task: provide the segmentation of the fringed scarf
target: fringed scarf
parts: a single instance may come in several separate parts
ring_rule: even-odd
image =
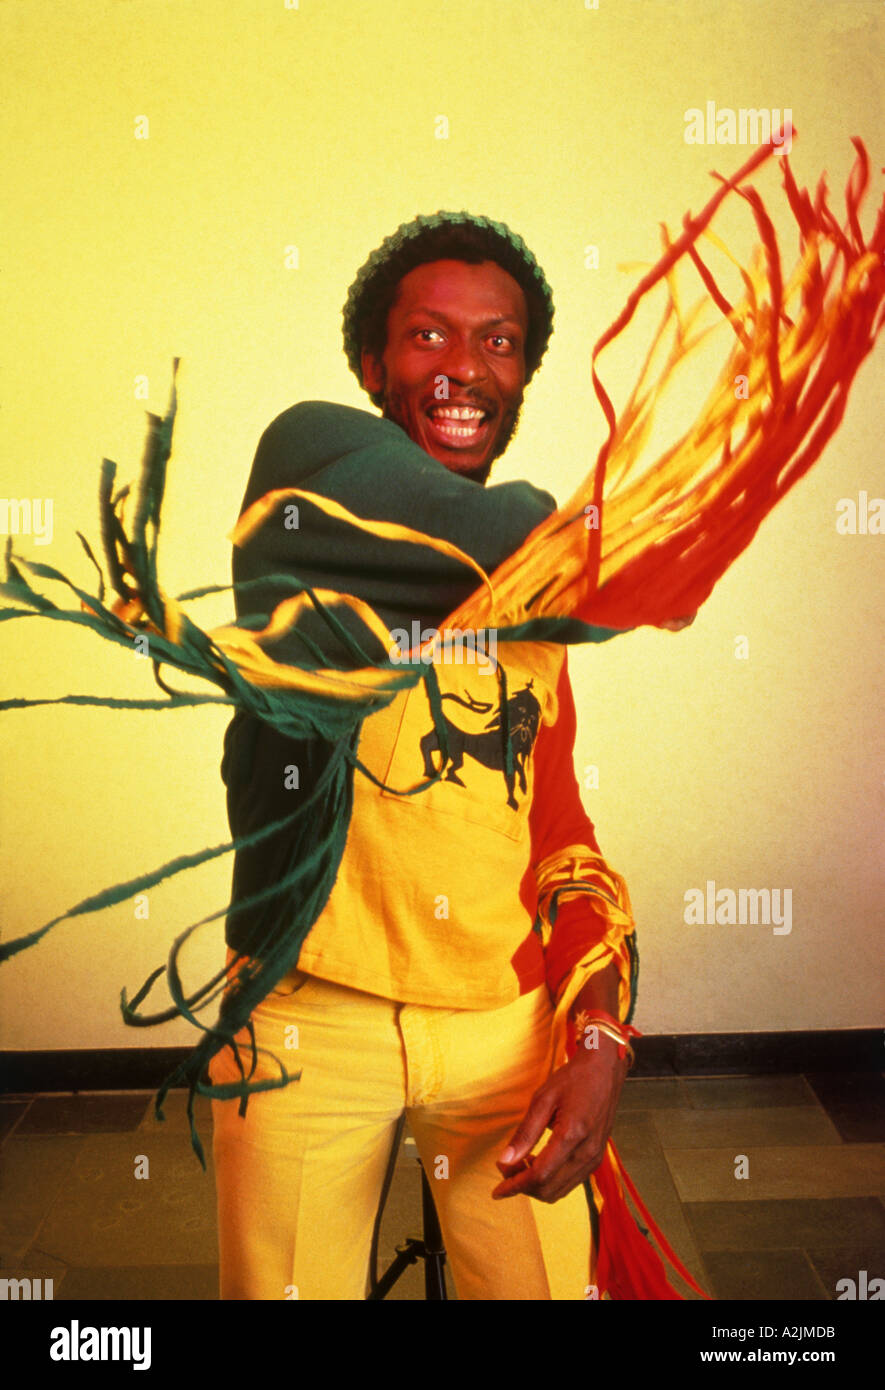
[[[823,177],[813,197],[796,185],[786,156],[782,157],[783,185],[799,234],[799,261],[785,278],[773,225],[757,192],[745,182],[784,139],[762,146],[718,189],[698,217],[686,216],[679,238],[664,237],[663,256],[639,283],[592,353],[592,382],[609,428],[594,467],[567,503],[542,522],[490,576],[457,547],[404,526],[365,521],[337,503],[293,487],[268,495],[245,512],[231,536],[240,545],[284,499],[302,497],[353,527],[407,546],[418,542],[454,557],[477,572],[481,585],[446,621],[446,628],[495,628],[498,641],[595,642],[640,625],[675,624],[696,612],[769,512],[816,460],[842,419],[852,381],[882,326],[885,291],[885,199],[867,241],[858,217],[869,179],[869,159],[860,139],[846,190],[846,223],[840,226],[830,209]],[[28,934],[0,945],[0,962],[39,941],[58,922],[120,903],[187,868],[256,843],[286,827],[297,849],[293,871],[252,898],[222,908],[188,927],[130,1002],[122,991],[121,1011],[128,1026],[146,1027],[184,1015],[204,1036],[157,1093],[157,1115],[170,1088],[187,1085],[192,1144],[205,1169],[205,1158],[194,1120],[194,1093],[247,1104],[249,1094],[297,1081],[275,1057],[280,1077],[254,1079],[258,1053],[249,1015],[298,960],[303,940],[331,894],[347,835],[355,767],[371,777],[356,755],[362,721],[408,687],[424,680],[443,759],[435,777],[400,794],[415,794],[443,775],[449,755],[434,665],[373,663],[333,610],[345,604],[390,651],[392,633],[367,604],[350,595],[307,587],[290,574],[271,576],[290,592],[260,631],[246,621],[205,633],[185,612],[182,604],[230,586],[211,585],[169,598],[159,586],[156,546],[176,409],[175,360],[170,405],[165,417],[151,416],[131,528],[123,522],[129,487],[114,492],[115,464],[103,460],[100,494],[102,541],[114,601],[107,605],[104,574],[86,538],[77,533],[99,576],[97,594],[86,593],[59,571],[6,550],[3,621],[32,614],[86,626],[127,648],[146,637],[163,698],[141,700],[69,695],[57,700],[6,699],[0,709],[54,703],[160,710],[205,703],[227,704],[267,722],[285,736],[325,740],[330,754],[315,788],[297,812],[242,838],[187,855],[95,894]],[[610,1142],[603,1163],[587,1184],[599,1237],[590,1281],[612,1299],[679,1298],[626,1206],[625,1187],[673,1268],[701,1294],[646,1213]],[[281,895],[299,903],[297,924],[267,939],[262,953],[243,961],[232,984],[226,967],[188,996],[177,963],[184,943],[201,925]],[[677,367],[709,334],[701,315],[711,310],[731,328],[731,350],[695,424],[656,460],[645,449],[657,402]],[[662,281],[668,294],[664,316],[627,406],[617,415],[596,371],[599,355],[628,325],[641,301]],[[716,211],[728,195],[742,196],[752,209],[761,245],[748,268],[739,266],[744,292],[738,304],[729,304],[699,252],[701,238],[725,250],[710,228]],[[295,628],[309,604],[348,654],[353,670],[332,669],[320,646],[304,636],[304,664],[281,665],[268,654],[263,643]],[[171,691],[158,674],[164,664],[203,678],[222,692],[198,696]],[[697,270],[705,295],[689,312],[680,306],[674,270],[689,263]],[[205,1078],[209,1061],[230,1044],[243,1080],[214,1086]],[[505,780],[513,776],[505,669],[498,663]],[[32,586],[25,574],[70,588],[80,607],[60,608]],[[147,1015],[138,1009],[160,976],[165,975],[173,1007]],[[248,1073],[234,1038],[244,1028],[252,1041]],[[216,1023],[206,1026],[196,1015],[221,999]],[[669,350],[655,377],[655,358],[669,339]]]

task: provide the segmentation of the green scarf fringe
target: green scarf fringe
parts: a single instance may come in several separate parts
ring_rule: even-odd
[[[60,921],[111,907],[179,873],[227,853],[251,846],[290,826],[296,852],[294,870],[259,893],[228,905],[192,924],[174,940],[166,964],[154,970],[130,1002],[121,991],[121,1014],[127,1026],[148,1028],[182,1015],[205,1036],[159,1087],[154,1108],[160,1120],[168,1090],[185,1085],[192,1146],[204,1170],[207,1164],[193,1114],[196,1093],[219,1100],[238,1099],[244,1115],[250,1094],[284,1087],[299,1078],[271,1053],[281,1075],[263,1080],[253,1080],[259,1053],[250,1019],[253,1011],[296,965],[305,938],[329,899],[345,847],[353,804],[353,776],[356,769],[383,789],[405,797],[425,790],[442,776],[450,755],[438,679],[432,663],[375,663],[313,590],[288,573],[269,577],[294,593],[306,591],[318,614],[347,650],[355,669],[372,666],[391,673],[388,686],[348,701],[315,693],[254,686],[186,614],[177,643],[151,631],[149,640],[155,679],[168,698],[130,699],[77,695],[42,700],[15,698],[0,702],[0,710],[54,704],[152,710],[225,703],[265,721],[287,737],[317,737],[327,745],[328,759],[312,795],[291,815],[224,844],[179,856],[158,868],[97,892],[29,934],[0,944],[0,963],[35,944]],[[113,493],[116,464],[103,459],[99,492],[102,539],[111,586],[121,599],[139,598],[155,627],[165,627],[164,604],[157,578],[157,551],[163,497],[177,404],[175,378],[180,359],[174,359],[170,405],[164,418],[150,413],[132,532],[126,535],[117,510],[130,488]],[[397,790],[376,778],[356,755],[363,720],[423,679],[441,754],[441,770],[415,787]],[[0,621],[37,616],[83,625],[131,651],[134,630],[105,605],[105,577],[85,536],[76,532],[98,574],[98,595],[87,593],[53,567],[13,555],[11,536],[5,549],[6,575],[0,593],[16,606],[0,609]],[[179,957],[184,944],[200,926],[284,896],[298,922],[283,932],[273,931],[241,967],[230,985],[227,966],[187,998],[180,978]],[[496,631],[497,641],[603,642],[618,634],[568,617],[531,619]],[[510,794],[515,776],[505,668],[497,662],[504,777]],[[214,683],[224,694],[202,695],[171,691],[159,676],[163,664]],[[29,584],[22,569],[41,579],[66,585],[88,610],[59,608]],[[210,1061],[225,1046],[231,1046],[242,1080],[222,1085],[206,1080]],[[152,1015],[137,1010],[164,973],[174,1006]],[[295,629],[305,648],[304,669],[329,667],[318,645]],[[206,585],[179,595],[179,603],[230,590],[233,585]],[[196,1017],[221,995],[217,1021],[209,1028]],[[248,1074],[236,1038],[244,1029],[251,1040]],[[238,620],[243,629],[264,627],[268,616],[255,614]],[[639,954],[631,938],[632,994],[634,1003]]]

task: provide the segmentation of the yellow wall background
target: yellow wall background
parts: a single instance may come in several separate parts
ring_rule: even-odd
[[[526,477],[564,499],[590,467],[605,431],[589,382],[589,353],[637,278],[617,265],[657,258],[659,224],[700,208],[712,189],[709,171],[733,172],[750,150],[685,144],[684,111],[694,106],[790,108],[798,133],[791,160],[801,185],[827,171],[837,211],[859,134],[879,170],[885,149],[881,86],[885,8],[881,3],[621,0],[437,0],[224,0],[7,0],[0,11],[5,69],[1,496],[54,499],[52,545],[17,537],[16,549],[94,585],[75,530],[99,544],[95,497],[101,456],[117,460],[121,482],[137,477],[147,408],[165,410],[173,355],[182,357],[179,410],[161,540],[161,580],[169,592],[229,577],[229,543],[259,433],[296,399],[324,398],[371,408],[345,366],[339,313],[354,272],[383,237],[415,213],[462,207],[507,221],[534,249],[555,291],[556,329],[543,368],[528,390],[521,431],[491,481]],[[641,935],[640,1029],[689,1032],[874,1026],[881,1014],[883,747],[883,536],[836,534],[837,500],[883,494],[882,352],[861,369],[843,426],[816,467],[767,521],[685,633],[642,632],[569,654],[579,718],[575,768],[599,767],[599,787],[583,793],[605,854],[627,878]],[[228,837],[219,760],[227,715],[221,708],[150,714],[48,706],[1,715],[0,874],[4,939],[35,928],[100,887]],[[27,1049],[174,1045],[193,1039],[185,1023],[137,1033],[122,1026],[117,1002],[124,983],[132,995],[184,927],[228,901],[229,857],[154,889],[146,922],[130,906],[68,922],[0,970],[1,1047]],[[26,619],[0,627],[0,697],[156,693],[148,663],[74,628]],[[791,934],[760,926],[686,926],[682,895],[712,878],[719,886],[792,888]],[[602,372],[617,402],[633,382],[650,318]],[[221,963],[222,923],[205,928],[187,955],[194,986]],[[759,185],[776,214],[788,265],[796,247],[773,159]],[[699,398],[719,359],[712,355],[691,370],[685,400]],[[204,625],[221,624],[232,610],[227,595],[194,610]],[[753,241],[743,203],[726,222],[739,250]],[[586,244],[599,246],[599,269],[584,268]],[[734,659],[736,636],[749,638],[749,660]],[[149,378],[149,401],[135,399],[138,375]],[[149,139],[135,139],[137,117],[148,116]],[[285,268],[288,245],[298,246],[298,269]],[[883,186],[875,173],[867,223]]]

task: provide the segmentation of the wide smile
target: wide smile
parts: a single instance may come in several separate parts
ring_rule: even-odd
[[[476,406],[454,406],[450,404],[440,404],[428,407],[426,414],[433,438],[445,447],[453,449],[470,449],[482,446],[486,443],[493,421],[492,413]]]

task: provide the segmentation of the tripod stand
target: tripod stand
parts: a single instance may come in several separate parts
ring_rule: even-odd
[[[444,1271],[445,1251],[437,1213],[423,1164],[417,1160],[421,1169],[423,1238],[410,1237],[396,1247],[396,1256],[379,1280],[377,1270],[378,1246],[381,1221],[392,1180],[405,1122],[404,1112],[397,1124],[374,1227],[369,1267],[370,1292],[367,1296],[368,1301],[383,1299],[407,1267],[422,1258],[425,1262],[425,1299],[429,1301],[448,1300]]]

